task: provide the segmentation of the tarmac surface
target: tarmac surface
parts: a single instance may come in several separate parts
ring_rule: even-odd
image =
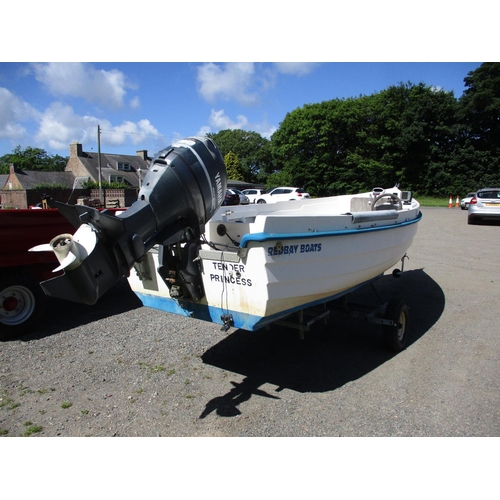
[[[0,343],[0,433],[6,436],[194,436],[307,437],[324,436],[383,437],[396,436],[491,437],[500,435],[500,270],[499,265],[500,225],[467,226],[467,212],[456,208],[422,208],[423,217],[399,280],[389,274],[376,282],[376,289],[384,300],[399,296],[410,307],[409,346],[397,355],[385,350],[380,325],[334,317],[328,326],[319,325],[301,341],[296,331],[273,326],[270,330],[221,332],[220,326],[144,308],[124,280],[92,307],[51,300],[44,325],[27,336]],[[362,299],[369,297],[369,290],[359,293]]]

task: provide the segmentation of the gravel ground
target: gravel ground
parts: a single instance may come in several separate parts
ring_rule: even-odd
[[[498,267],[500,225],[467,226],[467,212],[457,209],[423,208],[423,218],[400,280],[387,275],[377,282],[377,289],[384,300],[398,295],[410,306],[410,346],[396,356],[384,350],[380,327],[362,322],[335,318],[329,326],[320,326],[300,341],[297,332],[276,327],[258,332],[236,331],[222,332],[219,326],[142,307],[124,280],[92,307],[51,300],[44,325],[25,337],[0,343],[0,433],[6,436],[333,436],[500,436],[499,322],[500,274]],[[359,298],[369,297],[363,290]]]

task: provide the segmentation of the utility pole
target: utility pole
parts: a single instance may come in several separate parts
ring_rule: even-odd
[[[102,183],[101,164],[101,160],[100,139],[100,127],[98,124],[97,128],[98,150],[98,174],[99,176],[98,180],[99,188],[99,198],[101,203],[103,202],[102,193]]]

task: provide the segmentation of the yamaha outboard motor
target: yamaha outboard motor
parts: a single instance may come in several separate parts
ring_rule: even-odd
[[[138,199],[129,209],[118,215],[84,206],[58,203],[59,210],[77,230],[74,235],[64,234],[55,238],[48,244],[35,247],[31,251],[54,251],[61,265],[55,270],[64,270],[64,275],[42,282],[41,286],[47,295],[92,305],[123,276],[128,276],[135,262],[141,262],[147,251],[157,244],[162,245],[161,250],[160,274],[179,297],[186,296],[195,301],[199,300],[203,294],[201,278],[193,262],[197,255],[205,225],[222,203],[226,189],[226,171],[223,157],[214,142],[208,138],[194,137],[178,141],[155,155],[138,195]],[[182,255],[178,252],[182,244]],[[177,249],[177,258],[173,249]]]

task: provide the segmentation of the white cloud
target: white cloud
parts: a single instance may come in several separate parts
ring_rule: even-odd
[[[203,125],[195,135],[198,136],[203,137],[207,134],[212,132],[212,130],[210,126],[205,125],[204,127]]]
[[[104,130],[104,133],[108,136],[106,140],[111,144],[116,145],[121,145],[125,143],[127,138],[130,139],[133,144],[142,144],[152,137],[161,138],[162,136],[154,126],[147,119],[143,119],[136,123],[130,121],[126,121],[120,125],[115,126],[108,130]]]
[[[40,121],[40,125],[36,140],[44,144],[48,144],[50,148],[59,150],[68,149],[71,142],[77,141],[83,144],[97,144],[97,124],[101,129],[101,146],[122,146],[130,142],[136,145],[142,144],[152,137],[161,137],[157,129],[146,118],[135,123],[130,121],[125,121],[121,125],[113,126],[108,120],[101,120],[92,116],[80,116],[75,114],[71,106],[65,105],[56,102],[46,109]]]
[[[309,73],[313,71],[317,67],[319,63],[305,62],[282,62],[280,63],[275,63],[275,66],[279,73],[291,75],[301,76]]]
[[[136,109],[139,108],[141,103],[140,102],[140,98],[137,96],[133,97],[130,102],[130,106],[132,109]]]
[[[253,63],[227,63],[220,66],[213,63],[207,63],[198,67],[197,79],[199,92],[204,99],[210,102],[214,102],[218,99],[227,100],[233,100],[245,105],[251,105],[258,102],[258,94],[249,90],[255,83],[255,69]]]
[[[259,133],[262,136],[268,139],[270,139],[272,135],[277,129],[277,127],[266,122],[261,123],[263,124],[257,124],[252,130]]]
[[[59,150],[68,149],[71,142],[76,141],[83,143],[96,142],[97,138],[97,126],[100,122],[97,118],[88,116],[80,116],[75,114],[71,106],[65,105],[59,102],[53,102],[50,107],[45,110],[40,120],[39,129],[36,136],[36,140],[48,145],[50,148]]]
[[[77,62],[79,63],[36,63],[32,65],[37,80],[45,85],[50,92],[57,96],[69,96],[76,97],[111,108],[119,108],[123,106],[126,90],[129,86],[123,73],[117,70],[99,70],[89,64]]]
[[[30,121],[38,118],[39,114],[30,104],[20,99],[6,88],[0,87],[0,138],[16,141],[22,139],[26,133],[26,129],[21,123]]]
[[[278,75],[282,74],[296,76],[303,76],[315,70],[319,63],[282,62],[269,65],[248,63],[227,63],[218,65],[213,63],[206,63],[199,66],[197,72],[198,93],[208,102],[216,102],[217,100],[234,101],[244,105],[254,105],[259,103],[261,94],[274,86]]]
[[[227,115],[225,113],[224,109],[217,111],[212,108],[211,113],[209,120],[209,124],[215,128],[219,130],[230,129],[242,129],[248,126],[248,119],[243,115],[237,115],[237,121],[235,122]]]
[[[276,127],[268,124],[267,121],[261,123],[251,124],[246,116],[242,115],[238,115],[236,121],[234,121],[227,115],[223,109],[217,111],[212,108],[209,120],[209,125],[201,127],[197,134],[198,135],[203,136],[211,132],[215,133],[219,131],[228,129],[230,130],[239,129],[257,132],[264,137],[269,138],[276,131]]]

